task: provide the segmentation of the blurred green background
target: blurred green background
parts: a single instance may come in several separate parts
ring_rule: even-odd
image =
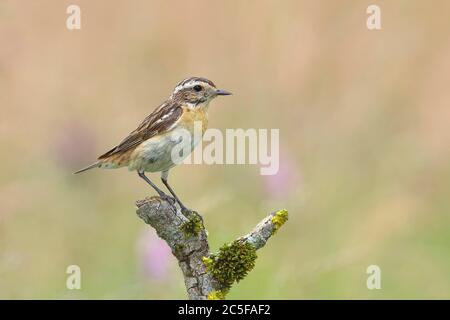
[[[77,176],[71,174],[116,144],[169,95],[176,83],[187,76],[205,76],[235,95],[214,101],[210,109],[210,128],[280,128],[281,169],[277,176],[261,176],[256,165],[184,165],[171,170],[172,185],[187,205],[203,213],[212,249],[249,231],[270,211],[287,207],[291,219],[258,255],[256,266],[246,279],[234,286],[228,297],[237,299],[450,298],[450,89],[450,1],[400,1],[109,1],[1,1],[0,6],[0,158],[0,298],[110,299],[115,298],[159,299],[186,298],[184,284],[177,265],[164,243],[135,214],[134,201],[154,193],[135,175],[126,170],[94,171]],[[381,6],[382,31],[369,31],[366,27],[366,7],[372,3]],[[66,7],[73,3],[81,6],[82,30],[66,30]],[[66,290],[67,265],[78,264],[82,271],[82,290]],[[374,263],[382,269],[381,291],[366,289],[366,268]],[[159,175],[150,175],[159,182]]]

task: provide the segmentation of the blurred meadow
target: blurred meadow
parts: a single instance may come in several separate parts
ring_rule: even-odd
[[[280,128],[280,172],[274,176],[261,176],[257,165],[183,165],[171,170],[171,184],[187,205],[203,214],[213,250],[249,231],[271,211],[287,207],[291,219],[259,253],[255,269],[229,292],[229,299],[335,299],[450,298],[450,1],[297,1],[162,1],[75,1],[57,0],[29,1],[4,0],[0,2],[0,108],[0,298],[85,299],[181,299],[186,297],[182,276],[167,246],[136,216],[134,202],[155,193],[134,174],[124,169],[110,171],[98,170],[75,176],[71,173],[88,164],[117,143],[170,94],[177,82],[189,76],[204,76],[235,95],[213,101],[210,108],[210,128]],[[366,289],[366,268],[374,263],[382,269],[381,291]],[[382,30],[368,31],[366,8],[372,3],[381,6]],[[80,265],[82,273],[82,290],[66,289],[67,265]],[[77,3],[81,8],[81,30],[66,29],[66,7]],[[154,180],[159,183],[159,174],[151,174]]]

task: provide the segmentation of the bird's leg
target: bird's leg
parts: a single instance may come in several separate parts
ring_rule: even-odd
[[[166,194],[161,190],[146,176],[144,172],[139,172],[138,170],[138,175],[143,179],[157,192],[161,199],[166,200],[170,203],[173,204],[173,199]]]
[[[190,211],[180,200],[168,183],[168,171],[163,171],[161,174],[161,179],[164,184],[175,199],[178,203],[183,213],[191,213],[191,209]]]

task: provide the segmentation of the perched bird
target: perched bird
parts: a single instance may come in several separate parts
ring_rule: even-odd
[[[172,199],[161,190],[146,176],[144,172],[161,172],[161,180],[178,203],[183,211],[188,210],[179,199],[168,183],[168,171],[178,163],[172,159],[172,150],[179,141],[173,138],[179,132],[188,133],[193,137],[194,131],[194,122],[199,121],[202,125],[203,133],[207,127],[208,119],[208,109],[210,101],[219,96],[231,95],[231,93],[221,89],[217,89],[213,82],[207,79],[199,77],[191,77],[182,81],[177,85],[169,98],[144,119],[142,123],[119,144],[99,157],[97,162],[76,172],[80,173],[93,168],[118,168],[127,166],[131,172],[136,170],[139,176],[147,182],[158,194],[163,199],[170,200]],[[191,142],[187,148],[189,153],[195,148],[199,140],[191,137]]]

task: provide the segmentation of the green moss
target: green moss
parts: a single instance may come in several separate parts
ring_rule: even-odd
[[[208,300],[224,300],[225,298],[226,293],[225,293],[222,291],[213,291],[209,293],[207,297]]]
[[[237,240],[231,243],[226,244],[219,249],[219,252],[203,258],[203,262],[205,263],[207,272],[210,272],[217,281],[218,281],[225,291],[229,289],[234,282],[238,282],[244,278],[253,268],[255,265],[255,261],[257,257],[255,246],[241,240]]]
[[[282,209],[275,213],[275,214],[272,218],[272,222],[274,225],[274,234],[288,219],[288,212],[286,209]]]
[[[195,213],[190,216],[188,220],[181,225],[181,229],[185,236],[187,238],[198,235],[204,228],[203,223],[201,217],[197,214]]]
[[[177,256],[181,256],[182,253],[185,248],[186,247],[182,244],[177,244],[174,249],[174,254]]]

